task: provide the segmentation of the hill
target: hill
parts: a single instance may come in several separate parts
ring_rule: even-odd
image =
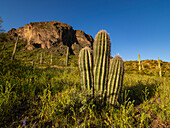
[[[68,54],[66,54],[66,49],[60,49],[63,47],[68,47],[68,45],[63,43],[64,44],[54,46],[49,48],[36,47],[36,46],[33,42],[29,43],[35,47],[31,50],[28,50],[28,40],[24,40],[23,35],[19,35],[21,39],[16,43],[17,31],[14,35],[7,33],[0,34],[0,111],[0,127],[6,128],[13,127],[67,127],[71,128],[78,127],[90,127],[95,128],[106,127],[110,128],[111,127],[126,128],[130,127],[134,128],[137,127],[142,128],[146,127],[149,128],[168,127],[170,123],[170,101],[169,103],[170,95],[170,91],[169,87],[170,81],[170,76],[169,63],[161,61],[162,73],[162,78],[158,77],[157,66],[157,60],[142,60],[142,71],[138,72],[138,61],[125,61],[125,72],[122,89],[116,106],[110,105],[112,104],[103,105],[99,99],[90,97],[87,91],[81,88],[80,75],[78,65],[78,54],[69,54],[69,61],[66,65],[66,58]],[[11,60],[15,44],[17,43],[14,60]]]
[[[70,25],[56,21],[51,21],[49,22],[36,22],[28,24],[27,24],[23,27],[17,28],[19,29],[14,29],[14,28],[7,32],[7,33],[12,39],[16,39],[17,36],[19,36],[19,39],[24,42],[27,42],[27,45],[25,47],[26,50],[32,50],[36,48],[49,49],[54,47],[58,47],[58,51],[55,52],[63,54],[62,49],[63,49],[67,48],[64,46],[68,46],[70,48],[70,52],[74,54],[78,54],[79,50],[84,47],[87,46],[92,47],[93,39],[91,35],[85,33],[84,31],[80,30],[74,30]]]

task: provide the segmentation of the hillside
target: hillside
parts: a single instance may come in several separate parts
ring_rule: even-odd
[[[28,43],[27,41],[19,40],[19,42],[17,46],[17,52],[15,56],[16,59],[21,61],[22,64],[31,65],[34,59],[34,65],[38,67],[48,67],[54,65],[59,66],[65,66],[65,60],[67,49],[67,45],[54,46],[48,49],[49,48],[35,48],[32,50],[26,50],[25,48],[27,47]],[[158,64],[157,60],[143,60],[141,61],[142,65],[142,70],[140,73],[138,69],[139,68],[138,63],[138,61],[124,61],[125,65],[125,73],[132,74],[140,74],[154,76],[158,76],[158,71],[159,73],[158,67],[157,69]],[[3,62],[5,58],[11,59],[10,58],[11,56],[13,51],[14,45],[16,40],[10,40],[11,36],[10,36],[6,34],[1,34],[1,37],[4,36],[1,39],[0,46],[2,48],[1,53],[0,55],[2,59],[0,61]],[[161,65],[162,75],[166,77],[170,77],[170,62],[167,62],[161,61]],[[71,52],[70,51],[69,62],[69,66],[77,67],[78,65],[78,53],[80,49],[79,49],[76,54],[71,54]],[[42,53],[43,59],[43,64],[39,65],[40,61],[40,57]],[[53,64],[51,65],[51,54],[53,57]],[[85,46],[80,46],[82,47],[87,46],[89,45],[83,45]],[[4,42],[6,41],[11,41],[9,42]],[[73,47],[74,43],[72,46]]]
[[[49,49],[55,47],[59,48],[57,52],[56,50],[57,53],[61,52],[63,55],[62,49],[66,49],[65,48],[67,45],[70,49],[70,52],[74,54],[78,54],[79,50],[84,47],[87,46],[92,47],[93,39],[91,35],[85,33],[84,31],[80,30],[74,30],[73,27],[67,24],[56,21],[51,21],[49,22],[36,22],[28,24],[27,24],[23,27],[17,28],[19,29],[14,29],[14,28],[7,32],[7,33],[13,40],[16,39],[17,36],[19,36],[19,40],[24,41],[22,42],[27,42],[27,44],[25,47],[26,50],[33,50],[36,48]]]
[[[108,104],[107,105],[102,103],[100,97],[92,97],[87,90],[83,90],[80,81],[81,77],[78,66],[78,54],[71,53],[67,54],[67,49],[68,45],[63,43],[49,48],[39,47],[32,42],[29,43],[35,48],[27,50],[29,41],[24,39],[20,33],[20,38],[16,44],[18,35],[11,36],[13,34],[5,33],[0,34],[0,35],[0,111],[0,127],[6,128],[13,127],[21,128],[22,127],[43,127],[58,128],[67,127],[71,128],[80,127],[88,127],[97,128],[104,127],[108,128],[113,127],[127,128],[131,127],[148,128],[168,127],[170,123],[169,118],[170,120],[170,91],[169,87],[170,81],[170,63],[161,61],[162,75],[161,79],[158,75],[157,64],[157,60],[142,60],[142,71],[138,72],[138,61],[124,61],[125,72],[123,81],[121,81],[123,86],[116,105]],[[13,61],[11,55],[15,55]],[[67,65],[67,55],[69,55]],[[16,45],[15,53],[13,51]],[[71,48],[73,44],[68,47]],[[78,53],[80,49],[76,51]]]

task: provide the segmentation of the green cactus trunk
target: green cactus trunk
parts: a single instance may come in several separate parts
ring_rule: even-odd
[[[19,37],[18,36],[14,47],[13,52],[11,59],[13,61],[15,57],[17,46]]]
[[[99,92],[99,94],[103,94],[103,96],[105,95],[107,80],[108,73],[109,67],[110,51],[110,40],[109,35],[105,32],[107,31],[100,31],[96,36],[94,42],[94,49],[93,58],[94,68],[93,72],[94,76],[94,82],[95,92]]]
[[[123,82],[124,68],[124,64],[122,59],[118,56],[114,57],[111,61],[110,66],[108,79],[107,94],[107,101],[111,104],[116,104],[116,102],[117,100],[122,87]]]
[[[68,66],[69,56],[69,47],[67,47],[66,60],[66,66]]]
[[[91,57],[90,48],[88,47],[83,48],[80,52],[79,57],[79,66],[81,78],[81,81],[82,89],[87,90],[91,90],[93,86],[93,82],[92,67],[92,61]]]

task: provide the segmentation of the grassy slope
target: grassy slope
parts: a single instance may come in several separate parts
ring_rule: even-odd
[[[19,43],[16,55],[16,59],[13,63],[10,60],[14,44],[10,43],[7,43],[6,47],[0,54],[0,104],[0,127],[22,127],[25,119],[27,127],[85,127],[112,127],[113,125],[116,127],[152,127],[150,128],[159,127],[168,127],[169,123],[170,105],[169,98],[170,100],[170,91],[169,84],[170,86],[169,67],[169,63],[162,63],[163,71],[165,70],[164,77],[160,78],[155,75],[156,71],[150,70],[156,66],[156,62],[149,63],[153,61],[146,61],[147,68],[144,64],[144,75],[139,74],[138,71],[137,62],[125,62],[126,71],[125,73],[123,90],[117,107],[109,106],[103,106],[99,104],[94,104],[80,87],[80,80],[79,71],[77,65],[77,57],[71,56],[70,55],[69,68],[65,68],[65,56],[53,55],[53,68],[50,63],[50,55],[47,50],[37,49],[33,51],[23,51],[21,50],[25,43]],[[40,56],[41,53],[45,54],[44,59],[44,64],[39,65],[39,59],[37,59],[37,52]],[[31,65],[33,59],[35,62],[34,69]],[[2,47],[4,43],[0,43],[0,47]]]

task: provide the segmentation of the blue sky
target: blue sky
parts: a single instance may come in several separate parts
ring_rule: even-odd
[[[2,27],[6,32],[12,28],[17,28],[22,27],[26,24],[31,22],[50,21],[58,21],[69,24],[75,29],[82,30],[89,34],[94,38],[99,30],[104,29],[109,33],[111,41],[111,55],[113,56],[118,54],[125,60],[138,60],[138,54],[140,54],[142,60],[148,59],[152,59],[157,60],[158,56],[161,60],[170,62],[170,0],[2,0],[0,6],[0,15],[3,21]]]

